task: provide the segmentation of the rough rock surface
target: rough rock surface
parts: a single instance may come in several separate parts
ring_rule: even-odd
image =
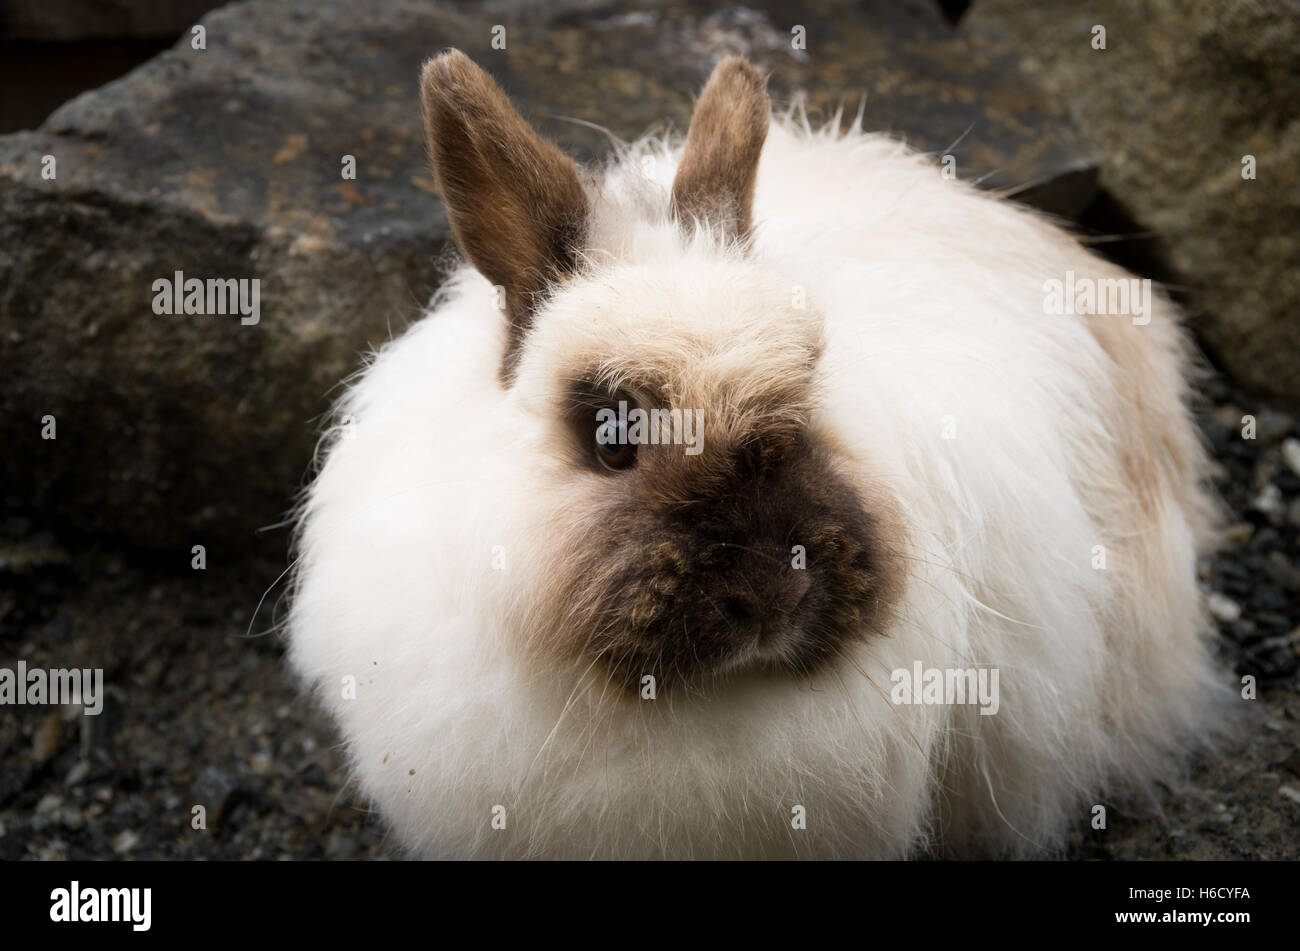
[[[1159,235],[1159,250],[1188,292],[1203,342],[1239,382],[1294,405],[1300,405],[1300,106],[1300,6],[1293,0],[1259,0],[1250,3],[1213,0],[1095,0],[1083,5],[1064,0],[976,0],[961,26],[974,37],[987,28],[1011,39],[1023,65],[1067,104],[1101,163],[1101,184],[1142,227]],[[1106,50],[1092,49],[1093,27],[1106,27]],[[1243,157],[1255,157],[1255,179],[1243,178]]]
[[[206,49],[193,49],[191,35],[128,76],[63,105],[39,130],[0,137],[0,465],[6,505],[35,513],[56,527],[168,551],[185,561],[195,543],[229,554],[256,548],[256,529],[279,521],[306,473],[319,419],[337,382],[358,366],[358,354],[404,328],[436,285],[448,230],[425,161],[416,86],[420,61],[443,46],[460,46],[491,70],[546,132],[587,159],[607,150],[605,135],[579,123],[599,123],[628,138],[665,119],[684,129],[694,94],[721,53],[742,51],[769,72],[778,98],[804,87],[814,107],[854,106],[865,92],[867,125],[894,130],[930,150],[954,149],[957,174],[999,185],[1034,185],[1021,196],[1056,210],[1075,211],[1092,191],[1092,163],[1054,102],[1020,74],[1006,45],[985,35],[971,41],[957,36],[928,0],[876,1],[849,8],[819,0],[762,10],[710,2],[650,4],[637,13],[613,13],[593,3],[449,5],[403,0],[358,4],[337,0],[257,0],[221,8],[204,18]],[[179,271],[188,278],[260,279],[260,322],[247,327],[235,316],[155,316],[153,282]],[[342,178],[344,155],[356,157],[356,180]],[[41,438],[45,416],[54,416],[57,439]],[[505,26],[506,50],[491,47],[496,25]],[[806,29],[806,49],[792,47],[795,26]],[[55,178],[42,178],[46,155],[54,158]]]

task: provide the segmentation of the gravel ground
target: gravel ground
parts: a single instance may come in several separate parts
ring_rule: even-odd
[[[334,739],[287,676],[276,636],[245,636],[259,594],[280,572],[269,561],[225,571],[210,558],[208,570],[181,572],[156,564],[138,564],[117,553],[94,550],[80,553],[74,563],[47,537],[35,537],[22,546],[32,564],[25,569],[11,561],[0,588],[0,613],[6,633],[0,643],[0,665],[11,666],[15,655],[34,667],[103,666],[107,698],[100,716],[84,717],[72,708],[8,707],[0,725],[0,858],[82,859],[95,858],[354,858],[387,856],[383,828],[350,797]],[[206,807],[206,831],[190,827],[194,804]]]
[[[75,708],[0,707],[0,859],[389,858],[398,852],[346,782],[335,737],[299,694],[282,665],[282,645],[274,635],[245,636],[254,607],[281,567],[267,560],[226,565],[211,551],[206,571],[191,571],[187,552],[173,566],[104,548],[61,543],[21,515],[0,519],[0,666],[104,667],[107,698],[100,717],[84,717]],[[1201,567],[1221,631],[1216,646],[1225,671],[1259,678],[1259,699],[1244,706],[1244,749],[1195,766],[1189,786],[1169,795],[1162,816],[1130,816],[1111,806],[1107,831],[1075,834],[1067,854],[1072,858],[1300,859],[1300,551],[1300,428],[1291,417],[1264,409],[1216,379],[1202,425],[1218,460],[1216,480],[1232,513],[1231,546]],[[258,618],[258,631],[269,628],[276,587]],[[1256,439],[1241,439],[1242,415],[1256,418]],[[207,829],[191,828],[192,807],[206,807]]]

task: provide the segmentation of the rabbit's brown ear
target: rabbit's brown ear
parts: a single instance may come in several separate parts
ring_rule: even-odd
[[[770,111],[765,78],[742,57],[728,56],[717,64],[694,109],[681,162],[672,187],[673,214],[684,227],[699,219],[723,228],[725,233],[745,240],[749,235],[758,162],[769,127]]]
[[[456,240],[464,256],[494,284],[503,287],[511,335],[502,368],[503,381],[511,380],[520,342],[531,322],[538,295],[559,276],[573,269],[587,219],[588,203],[573,161],[544,139],[519,115],[495,81],[459,50],[451,50],[425,63],[421,80],[423,114],[433,164]]]

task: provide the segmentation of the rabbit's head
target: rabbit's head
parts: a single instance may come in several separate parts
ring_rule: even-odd
[[[745,668],[767,668],[798,674],[817,669],[852,640],[878,631],[900,583],[893,542],[900,528],[892,504],[864,474],[869,468],[818,419],[818,372],[823,343],[822,317],[803,292],[749,250],[756,171],[770,121],[764,80],[750,65],[735,57],[721,62],[700,97],[673,180],[638,194],[613,194],[527,125],[491,78],[462,54],[450,51],[425,65],[421,94],[433,163],[461,253],[496,289],[502,331],[497,383],[520,423],[510,441],[484,448],[511,457],[531,474],[514,492],[528,495],[524,547],[529,591],[512,596],[509,623],[526,649],[555,659],[605,665],[614,681],[632,688],[649,675],[669,684]]]

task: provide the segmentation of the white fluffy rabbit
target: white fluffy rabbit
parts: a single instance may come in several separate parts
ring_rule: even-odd
[[[1170,306],[1101,258],[1036,213],[944,176],[938,164],[887,137],[771,117],[764,79],[743,59],[722,60],[700,97],[685,143],[653,136],[624,149],[602,170],[582,170],[527,125],[487,73],[453,50],[426,64],[421,87],[433,161],[459,247],[470,264],[447,281],[420,322],[380,350],[342,399],[321,468],[300,509],[299,561],[289,625],[291,663],[339,725],[357,782],[411,855],[446,857],[861,857],[1042,855],[1061,850],[1070,829],[1087,831],[1100,795],[1150,795],[1222,717],[1194,570],[1215,514],[1200,485],[1206,462],[1184,404],[1187,349]],[[1133,291],[1121,316],[1097,314],[1122,291]]]

